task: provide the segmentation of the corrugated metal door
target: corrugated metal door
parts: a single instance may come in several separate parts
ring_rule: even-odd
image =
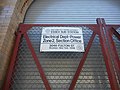
[[[95,21],[97,17],[101,17],[105,18],[106,22],[106,23],[113,24],[119,24],[120,22],[120,1],[118,0],[66,0],[35,0],[34,2],[29,9],[26,15],[24,23],[39,24],[84,24],[92,24],[97,22]],[[52,89],[53,90],[68,90],[71,82],[76,71],[79,63],[82,57],[83,53],[69,52],[48,52],[40,53],[39,51],[41,32],[43,26],[38,26],[40,27],[32,27],[27,33],[30,39],[37,56],[41,64]],[[110,82],[109,82],[105,64],[101,50],[101,48],[98,35],[96,35],[89,53],[88,54],[86,61],[84,65],[80,76],[75,87],[75,90],[111,90],[110,87]],[[20,43],[19,47],[19,51],[17,57],[15,69],[14,77],[12,78],[13,84],[11,87],[12,90],[45,90],[45,85],[44,87],[43,82],[39,76],[40,75],[30,51],[26,43],[26,41],[24,37],[23,37]],[[82,27],[83,29],[85,48],[86,48],[92,34],[92,31],[88,28],[86,27]],[[119,47],[120,42],[115,39],[118,52],[120,51],[120,45]],[[118,32],[120,32],[120,29],[118,29]],[[120,57],[120,52],[119,55]]]
[[[86,23],[88,24],[92,23],[96,23],[96,18],[105,18],[107,24],[108,23],[115,24],[119,24],[120,22],[120,0],[35,0],[35,1],[31,6],[28,11],[26,15],[24,23],[37,23],[41,24],[46,23],[53,23],[72,24],[70,23],[75,24]]]

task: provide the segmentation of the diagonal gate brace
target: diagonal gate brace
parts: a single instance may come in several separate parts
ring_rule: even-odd
[[[96,34],[95,35],[94,31],[90,39],[85,52],[81,60],[80,61],[79,65],[76,72],[74,76],[71,84],[70,85],[69,90],[74,90],[75,86],[81,71],[87,57],[89,51],[91,47],[91,46]]]
[[[51,90],[50,86],[46,77],[42,68],[42,66],[41,66],[36,54],[33,47],[32,46],[32,45],[29,38],[27,34],[25,32],[24,36],[28,45],[29,48],[31,52],[36,64],[40,74],[45,86],[46,90]]]

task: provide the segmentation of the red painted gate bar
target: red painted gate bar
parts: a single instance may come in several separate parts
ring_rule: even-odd
[[[109,42],[111,49],[112,57],[114,61],[117,74],[119,82],[120,85],[120,62],[118,54],[116,49],[115,44],[113,40],[112,35],[113,35],[112,32],[107,32],[108,34]]]
[[[115,46],[115,43],[114,43],[112,36],[112,35],[117,33],[117,35],[114,35],[117,36],[117,37],[120,40],[120,36],[119,33],[114,28],[111,28],[112,27],[108,28],[108,31],[107,28],[105,28],[106,29],[106,36],[108,40],[109,46],[110,47],[110,51],[112,56],[111,58],[113,59],[115,66],[116,69],[117,75],[118,76],[119,84],[120,84],[120,60],[119,60],[119,57]],[[106,27],[106,24],[104,19],[102,19],[102,20],[104,27]],[[113,32],[116,32],[116,33],[113,33]],[[113,32],[112,31],[113,31]],[[113,33],[113,34],[112,34]]]
[[[106,31],[106,27],[105,27],[103,19],[97,19],[97,23],[99,24],[100,32],[100,36],[99,34],[100,39],[100,43],[102,48],[102,53],[104,57],[106,67],[108,75],[109,80],[111,85],[111,89],[114,90],[119,90],[119,86],[117,82],[116,75],[115,77],[115,72],[113,67],[110,53],[108,46],[107,39]]]
[[[113,28],[111,30],[112,34],[114,34],[118,39],[119,41],[120,39],[120,34],[115,30],[117,29]]]
[[[85,61],[87,57],[89,51],[91,47],[93,41],[96,35],[98,35],[100,40],[101,50],[102,48],[102,54],[103,54],[106,67],[107,73],[108,73],[108,77],[110,84],[112,90],[120,90],[120,62],[118,54],[116,49],[115,44],[112,37],[113,33],[120,41],[120,34],[115,30],[120,27],[120,25],[109,25],[105,24],[105,23],[104,19],[99,18],[98,20],[97,18],[97,24],[20,24],[19,29],[17,34],[14,48],[13,53],[6,77],[5,84],[4,82],[3,90],[10,90],[11,84],[12,84],[11,81],[14,70],[16,59],[16,58],[18,51],[19,44],[22,37],[25,37],[26,42],[28,47],[31,52],[32,56],[33,57],[40,74],[40,78],[41,76],[43,83],[44,81],[44,85],[46,89],[47,90],[52,90],[52,89],[44,73],[44,71],[39,61],[38,60],[37,56],[27,34],[27,31],[34,26],[76,26],[74,27],[78,26],[79,27],[84,26],[90,28],[93,32],[93,33],[85,50],[85,52],[79,63],[78,67],[72,80],[70,85],[69,90],[74,90],[76,83],[80,74]],[[114,67],[115,65],[115,69]],[[116,71],[116,75],[115,73]],[[115,63],[112,63],[113,62]]]
[[[112,25],[110,26],[109,24],[108,28],[109,30],[110,31],[106,30],[108,39],[109,40],[109,44],[111,49],[111,52],[113,57],[112,57],[114,61],[117,74],[119,82],[120,85],[120,61],[117,50],[116,51],[115,42],[114,42],[112,37],[114,34],[119,41],[120,41],[120,34],[115,30],[119,28],[119,25]],[[105,25],[105,22],[103,18],[104,23]]]
[[[32,55],[34,59],[38,69],[42,79],[47,90],[51,90],[50,86],[47,79],[46,78],[46,77],[42,68],[37,57],[33,47],[32,46],[32,45],[27,34],[25,32],[24,36],[27,42],[28,46],[31,51]]]
[[[12,74],[14,70],[14,66],[16,58],[19,45],[21,36],[21,32],[18,31],[16,34],[16,38],[15,42],[14,49],[11,59],[11,60],[7,73],[6,79],[4,85],[3,90],[9,90],[10,86],[10,85]]]
[[[87,57],[87,55],[89,51],[91,46],[96,34],[95,35],[94,31],[90,39],[85,52],[81,60],[80,61],[79,65],[76,72],[74,76],[71,84],[70,83],[70,87],[69,90],[74,90],[74,88],[78,79],[79,76],[84,64]]]

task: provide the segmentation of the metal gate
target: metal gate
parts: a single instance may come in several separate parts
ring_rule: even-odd
[[[13,53],[7,74],[3,90],[56,90],[120,90],[120,59],[119,61],[120,53],[120,36],[119,31],[120,33],[120,25],[109,25],[105,24],[105,22],[103,18],[98,18],[97,20],[97,24],[43,24],[20,24],[18,32],[16,34],[16,39],[14,48]],[[85,51],[84,53],[72,52],[42,52],[42,54],[39,50],[40,43],[41,31],[43,27],[57,27],[55,26],[63,27],[82,27],[85,46]]]

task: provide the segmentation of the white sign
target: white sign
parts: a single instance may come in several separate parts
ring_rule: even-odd
[[[83,37],[82,28],[78,27],[44,27],[42,30],[41,40],[40,51],[41,52],[61,52],[59,51],[68,52],[84,52],[84,44]]]

